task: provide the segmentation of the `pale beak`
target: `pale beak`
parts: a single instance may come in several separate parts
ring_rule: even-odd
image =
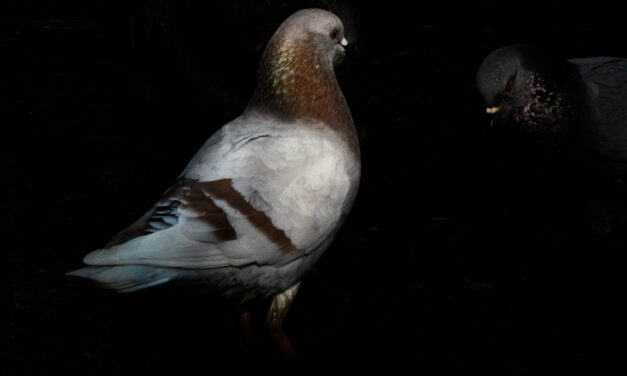
[[[500,109],[500,107],[496,106],[494,107],[490,107],[486,108],[486,113],[490,114],[494,114],[498,112]]]
[[[342,46],[346,47],[348,45],[348,41],[344,38],[343,37],[340,43]]]

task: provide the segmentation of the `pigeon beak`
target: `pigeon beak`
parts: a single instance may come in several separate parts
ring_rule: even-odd
[[[487,107],[486,109],[486,113],[491,115],[495,115],[496,116],[492,116],[492,118],[490,122],[490,127],[494,127],[495,120],[498,116],[498,111],[499,113],[500,107],[498,106],[495,106],[491,107]]]
[[[348,44],[348,41],[345,39],[347,38],[342,38],[342,39],[335,47],[338,53],[343,54],[345,53],[345,48]]]

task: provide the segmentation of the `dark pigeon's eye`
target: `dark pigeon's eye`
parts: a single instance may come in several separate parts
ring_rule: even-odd
[[[336,39],[338,35],[338,33],[339,33],[337,29],[332,30],[329,34],[329,37],[332,39]]]
[[[510,79],[511,80],[508,80],[505,86],[505,90],[508,91],[510,91],[514,86],[514,81]]]

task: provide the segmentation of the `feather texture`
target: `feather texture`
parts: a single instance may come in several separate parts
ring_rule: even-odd
[[[83,260],[88,266],[68,274],[92,280],[104,287],[123,292],[129,292],[177,280],[196,284],[242,300],[273,295],[283,303],[273,305],[273,315],[283,317],[300,281],[329,246],[351,207],[356,195],[360,176],[360,151],[352,117],[334,74],[333,63],[346,44],[341,21],[331,13],[314,8],[295,13],[282,24],[268,44],[260,66],[258,86],[246,110],[210,137],[159,201],[134,223],[114,237],[106,247],[87,254]],[[282,333],[281,320],[273,320],[274,333]],[[280,342],[284,350],[292,348],[282,334]]]

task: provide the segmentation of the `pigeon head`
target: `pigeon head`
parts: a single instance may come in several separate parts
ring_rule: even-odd
[[[315,51],[318,58],[327,65],[332,64],[338,54],[344,54],[344,48],[348,43],[344,35],[344,26],[340,19],[333,13],[319,9],[305,9],[296,12],[283,22],[273,36],[266,50],[266,55],[277,52],[272,50],[278,45],[280,52],[290,51],[290,44],[301,45]],[[271,59],[275,56],[263,56]],[[288,56],[284,53],[279,55]]]
[[[486,103],[488,113],[494,115],[492,125],[511,127],[528,134],[541,137],[569,135],[576,117],[575,88],[571,83],[574,69],[567,61],[553,60],[532,46],[518,45],[511,45],[495,50],[485,58],[477,74],[477,86]]]
[[[321,9],[304,9],[293,14],[282,23],[269,42],[263,54],[258,75],[258,84],[247,109],[248,112],[263,113],[290,121],[304,121],[311,120],[347,132],[353,127],[352,118],[345,100],[335,77],[334,66],[337,57],[344,54],[344,48],[348,43],[344,35],[344,28],[340,19],[332,13]]]

